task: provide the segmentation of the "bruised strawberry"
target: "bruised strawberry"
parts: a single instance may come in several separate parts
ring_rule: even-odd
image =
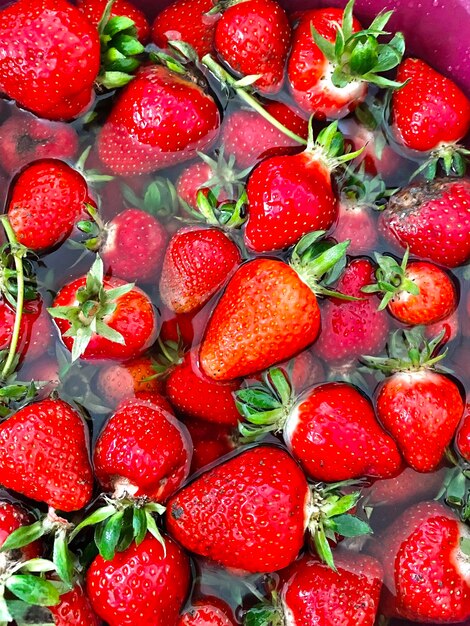
[[[185,610],[181,615],[176,626],[235,626],[238,622],[235,621],[231,607],[221,599],[214,597],[209,596],[195,600],[192,602],[190,607]]]
[[[122,16],[128,18],[133,21],[136,28],[138,38],[141,43],[146,44],[150,37],[150,27],[148,22],[144,13],[140,10],[131,2],[127,0],[115,0],[111,8],[110,17]],[[107,5],[107,0],[78,0],[77,5],[79,9],[90,22],[96,27],[98,27]]]
[[[108,404],[114,407],[118,405],[124,399],[134,397],[137,393],[146,392],[158,394],[162,392],[162,383],[155,375],[154,362],[151,357],[144,355],[122,363],[108,365],[101,369],[97,377],[97,388],[100,395]]]
[[[88,455],[87,443],[88,436],[84,422],[77,412],[68,404],[60,400],[43,400],[21,409],[0,425],[0,465],[2,485],[24,495],[29,498],[47,503],[51,507],[64,511],[74,511],[83,508],[89,501],[92,494],[93,478]]]
[[[102,622],[94,612],[88,598],[80,585],[76,584],[72,590],[65,593],[60,597],[60,602],[58,605],[49,607],[49,609],[52,614],[55,626],[101,626]]]

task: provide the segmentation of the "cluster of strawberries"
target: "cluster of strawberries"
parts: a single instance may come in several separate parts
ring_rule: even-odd
[[[470,101],[454,82],[415,57],[404,59],[404,35],[385,31],[391,12],[380,13],[366,29],[353,15],[353,0],[343,8],[316,8],[288,16],[277,0],[177,0],[159,13],[151,29],[145,15],[127,0],[18,0],[0,11],[0,171],[5,191],[0,268],[0,513],[0,624],[48,623],[60,626],[152,626],[367,626],[402,618],[414,623],[457,624],[470,620],[470,412],[463,387],[470,382],[465,343],[469,333],[470,293],[464,288],[470,253],[470,179],[465,177],[465,137],[470,129]],[[446,355],[458,376],[441,364]]]

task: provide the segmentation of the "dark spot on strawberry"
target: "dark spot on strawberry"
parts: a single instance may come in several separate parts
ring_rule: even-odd
[[[183,508],[178,506],[176,505],[177,504],[173,505],[171,512],[173,519],[178,520],[182,517],[184,513],[184,509]]]

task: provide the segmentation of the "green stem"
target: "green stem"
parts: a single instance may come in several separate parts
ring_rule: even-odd
[[[234,89],[240,99],[257,112],[276,128],[289,137],[301,145],[307,145],[307,141],[290,130],[282,124],[274,117],[250,94],[242,87],[237,84],[238,81],[227,72],[208,54],[203,57],[201,62],[215,75],[218,80],[224,84],[229,86]]]
[[[20,248],[15,234],[7,216],[2,216],[0,219],[11,247],[17,274],[17,295],[14,326],[7,359],[0,375],[1,379],[6,379],[10,375],[18,344],[24,305],[24,275],[22,259],[24,252],[24,248]]]

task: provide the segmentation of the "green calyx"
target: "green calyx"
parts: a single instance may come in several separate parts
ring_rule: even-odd
[[[354,297],[345,295],[328,288],[330,284],[334,283],[339,277],[346,265],[346,251],[350,242],[335,243],[332,239],[324,239],[325,231],[316,231],[306,235],[296,244],[291,255],[290,265],[297,273],[303,282],[307,284],[315,294],[339,298],[345,300],[354,301],[359,299]]]
[[[307,145],[305,152],[311,155],[313,159],[318,159],[330,172],[336,169],[342,164],[352,160],[357,157],[363,152],[364,148],[352,152],[348,151],[345,152],[344,136],[338,129],[338,121],[334,121],[325,128],[321,130],[315,140],[313,136],[313,116],[309,121],[309,131]]]
[[[436,496],[436,500],[443,499],[446,504],[455,510],[463,522],[468,522],[470,519],[470,466],[466,463],[458,461],[449,450],[447,456],[454,466],[446,471],[446,475],[440,490]]]
[[[157,539],[165,550],[165,543],[154,517],[164,514],[165,507],[144,497],[132,498],[126,494],[119,498],[104,497],[106,504],[92,513],[79,524],[70,535],[70,542],[85,528],[94,527],[94,540],[101,555],[105,560],[112,560],[117,552],[125,551],[134,542],[139,546],[148,533]]]
[[[427,180],[433,180],[442,172],[447,176],[462,177],[465,175],[470,154],[470,150],[458,144],[443,144],[432,151],[429,157],[413,174],[411,178],[415,178],[418,174],[422,174]]]
[[[405,41],[402,33],[397,32],[388,43],[379,43],[378,38],[391,34],[384,29],[394,11],[380,12],[367,29],[357,32],[353,32],[353,16],[354,0],[350,0],[344,9],[342,27],[338,25],[334,43],[321,36],[312,25],[311,30],[312,37],[316,44],[334,68],[331,79],[334,85],[338,88],[346,87],[352,81],[364,81],[375,84],[382,88],[401,88],[403,84],[384,77],[382,73],[387,72],[398,66],[402,59],[405,49]]]
[[[336,571],[332,549],[330,543],[337,544],[337,536],[348,538],[372,534],[372,529],[368,523],[350,512],[357,504],[361,496],[361,491],[344,494],[343,490],[357,485],[356,481],[343,481],[338,483],[314,485],[311,489],[311,500],[309,506],[309,519],[307,529],[311,536],[317,553],[320,559],[332,569]]]
[[[101,46],[101,71],[97,79],[97,83],[106,89],[114,89],[122,87],[129,83],[142,62],[145,48],[138,39],[135,23],[130,18],[123,16],[110,17],[112,8],[115,0],[110,0],[106,6],[98,28]]]
[[[388,356],[382,357],[364,356],[360,359],[368,368],[379,371],[386,375],[401,372],[415,372],[426,369],[438,370],[437,365],[446,356],[447,350],[439,354],[440,345],[445,334],[445,329],[430,341],[425,340],[425,326],[416,326],[411,329],[394,331],[390,335],[387,347]],[[447,371],[441,365],[439,371]]]
[[[157,341],[158,350],[157,354],[152,357],[152,367],[156,374],[150,378],[164,378],[171,370],[175,366],[182,363],[185,351],[183,344],[178,336],[178,341],[169,340],[164,341],[159,337]]]
[[[396,193],[397,189],[387,189],[386,185],[383,179],[379,176],[370,177],[366,175],[364,161],[358,170],[354,171],[347,167],[345,169],[344,174],[338,182],[342,199],[351,205],[362,206],[369,206],[375,209],[381,210],[384,206],[389,197]]]
[[[281,432],[295,403],[295,397],[292,386],[284,372],[278,368],[273,368],[263,373],[262,382],[255,382],[235,392],[235,400],[238,411],[247,423],[239,422],[239,431],[246,441],[251,441],[270,432]]]
[[[20,356],[16,353],[10,367],[12,373],[0,379],[0,418],[7,417],[33,401],[42,384],[36,381],[22,381],[18,380],[15,370],[17,369]],[[7,362],[9,351],[4,350],[0,352],[0,370],[4,369]]]
[[[124,344],[124,339],[122,335],[107,324],[106,319],[113,314],[116,309],[118,299],[132,290],[135,284],[127,284],[114,288],[108,289],[103,285],[104,269],[102,259],[98,255],[86,278],[86,285],[78,289],[76,293],[77,305],[50,307],[48,311],[53,318],[68,320],[70,328],[63,336],[73,337],[72,361],[77,360],[85,351],[90,341],[95,334],[110,341],[120,344]]]
[[[418,285],[407,277],[406,271],[409,254],[409,249],[407,249],[400,264],[392,257],[375,253],[374,256],[378,266],[375,274],[378,282],[361,288],[364,293],[380,293],[384,294],[378,309],[383,310],[387,307],[391,300],[399,293],[404,292],[414,295],[419,295],[420,290]]]
[[[285,626],[284,612],[279,598],[277,593],[274,590],[272,593],[271,602],[264,601],[248,610],[243,617],[243,626]]]
[[[142,196],[138,196],[131,188],[123,183],[121,183],[121,188],[122,194],[129,208],[138,208],[153,216],[160,221],[165,223],[172,219],[178,213],[180,200],[173,184],[169,179],[162,177],[155,177],[145,190]]]

